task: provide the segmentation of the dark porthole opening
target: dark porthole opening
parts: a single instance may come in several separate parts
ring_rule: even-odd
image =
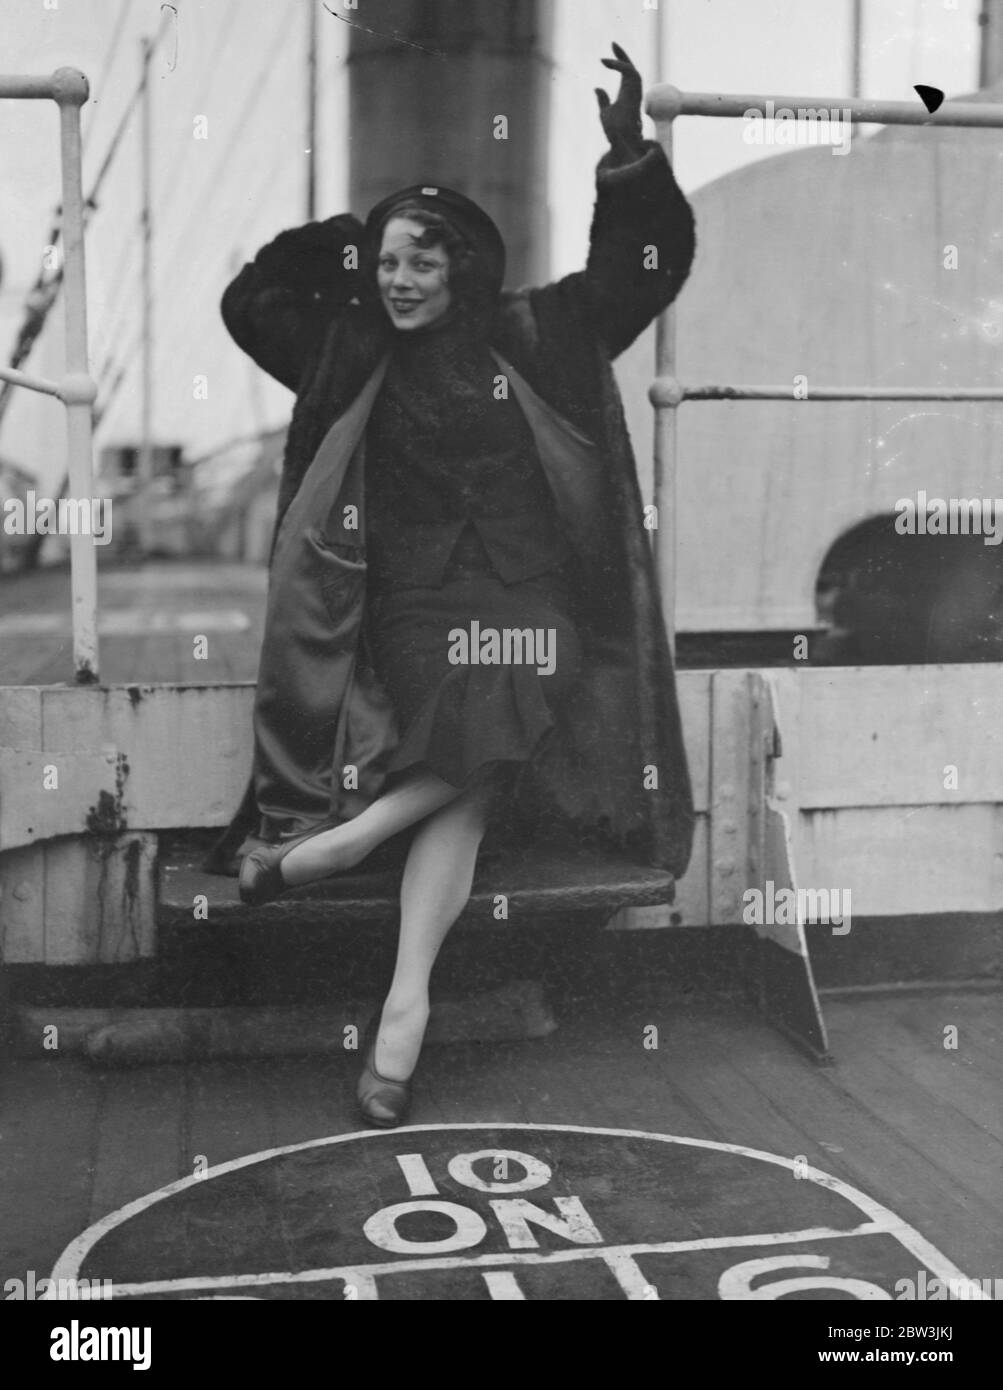
[[[1003,545],[987,544],[983,535],[909,535],[896,532],[894,514],[871,519],[849,530],[833,544],[822,563],[816,585],[816,610],[822,631],[812,644],[811,659],[814,664],[908,664],[1003,661]]]

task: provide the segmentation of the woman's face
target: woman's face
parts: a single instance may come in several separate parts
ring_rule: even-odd
[[[382,302],[394,326],[403,331],[410,331],[429,326],[444,315],[450,305],[451,295],[448,287],[449,257],[443,246],[424,248],[414,245],[414,239],[423,235],[426,230],[421,224],[406,218],[392,218],[385,226],[378,262],[377,279]]]

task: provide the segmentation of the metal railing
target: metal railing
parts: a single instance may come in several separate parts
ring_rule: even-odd
[[[60,67],[49,77],[0,77],[0,99],[46,99],[55,101],[59,107],[61,156],[63,272],[66,334],[65,375],[57,382],[0,366],[0,379],[61,400],[66,408],[69,493],[70,498],[92,498],[92,411],[98,388],[89,374],[87,323],[80,110],[90,94],[86,75],[70,67]],[[96,612],[97,590],[97,561],[93,536],[77,530],[70,537],[74,677],[78,683],[93,683],[99,679]]]
[[[92,411],[97,392],[88,361],[80,112],[89,95],[88,79],[78,70],[63,66],[48,77],[0,77],[0,99],[49,99],[59,106],[62,177],[62,228],[66,314],[66,374],[57,382],[0,366],[0,379],[60,399],[66,408],[69,492],[76,499],[92,497]],[[676,575],[677,408],[686,400],[794,400],[790,384],[683,385],[676,376],[676,316],[671,307],[658,322],[655,378],[648,395],[656,411],[654,489],[658,526],[653,537],[669,638],[674,644]],[[947,103],[932,114],[915,102],[883,102],[861,99],[682,92],[669,85],[659,85],[649,92],[646,108],[656,125],[659,140],[671,160],[674,120],[683,115],[742,119],[750,110],[836,110],[849,122],[1003,129],[1003,104],[962,102]],[[74,674],[78,683],[96,682],[99,677],[96,610],[97,562],[92,536],[79,532],[70,536]],[[863,387],[813,387],[797,402],[930,400],[1003,402],[1003,388]]]
[[[677,380],[677,329],[675,309],[671,307],[658,320],[656,346],[656,376],[648,395],[655,409],[654,494],[658,523],[653,540],[666,625],[671,645],[675,642],[677,464],[678,460],[677,409],[684,401],[731,400],[784,400],[799,404],[844,401],[944,401],[1003,402],[1003,387],[936,387],[815,386],[798,396],[790,384],[686,385]],[[753,110],[765,120],[776,120],[779,112],[833,112],[853,124],[879,123],[904,125],[1003,128],[1003,103],[951,102],[931,114],[919,103],[846,98],[750,94],[686,93],[666,83],[650,89],[645,108],[655,123],[658,140],[671,162],[674,121],[681,116],[744,118]]]

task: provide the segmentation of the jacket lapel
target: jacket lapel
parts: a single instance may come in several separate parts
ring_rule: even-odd
[[[362,441],[366,425],[385,375],[389,360],[387,355],[379,363],[349,407],[330,426],[283,518],[278,535],[272,565],[274,573],[284,568],[283,561],[299,543],[310,526],[322,526],[336,503],[350,466]]]
[[[507,378],[533,432],[539,456],[557,505],[559,515],[575,548],[583,559],[593,558],[602,551],[606,539],[602,523],[603,514],[602,465],[598,446],[574,425],[538,396],[523,376],[504,358],[492,348],[492,355]]]

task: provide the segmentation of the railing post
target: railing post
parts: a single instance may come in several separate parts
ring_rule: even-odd
[[[84,214],[82,183],[80,109],[89,96],[88,79],[76,69],[63,66],[52,75],[53,96],[59,107],[61,144],[63,272],[66,309],[66,374],[60,385],[67,416],[69,496],[74,499],[92,499],[92,408],[98,391],[89,374],[85,277]],[[95,683],[99,678],[96,616],[97,600],[97,560],[94,539],[80,528],[70,536],[74,676],[78,683]]]
[[[656,510],[657,525],[653,532],[654,551],[664,620],[671,651],[675,654],[676,607],[677,505],[677,408],[683,398],[676,379],[676,312],[673,304],[659,317],[656,327],[656,381],[648,394],[655,411],[654,478],[653,498]],[[659,85],[649,95],[648,110],[657,99],[656,134],[668,160],[672,159],[673,121],[681,110],[682,94],[671,85]]]

